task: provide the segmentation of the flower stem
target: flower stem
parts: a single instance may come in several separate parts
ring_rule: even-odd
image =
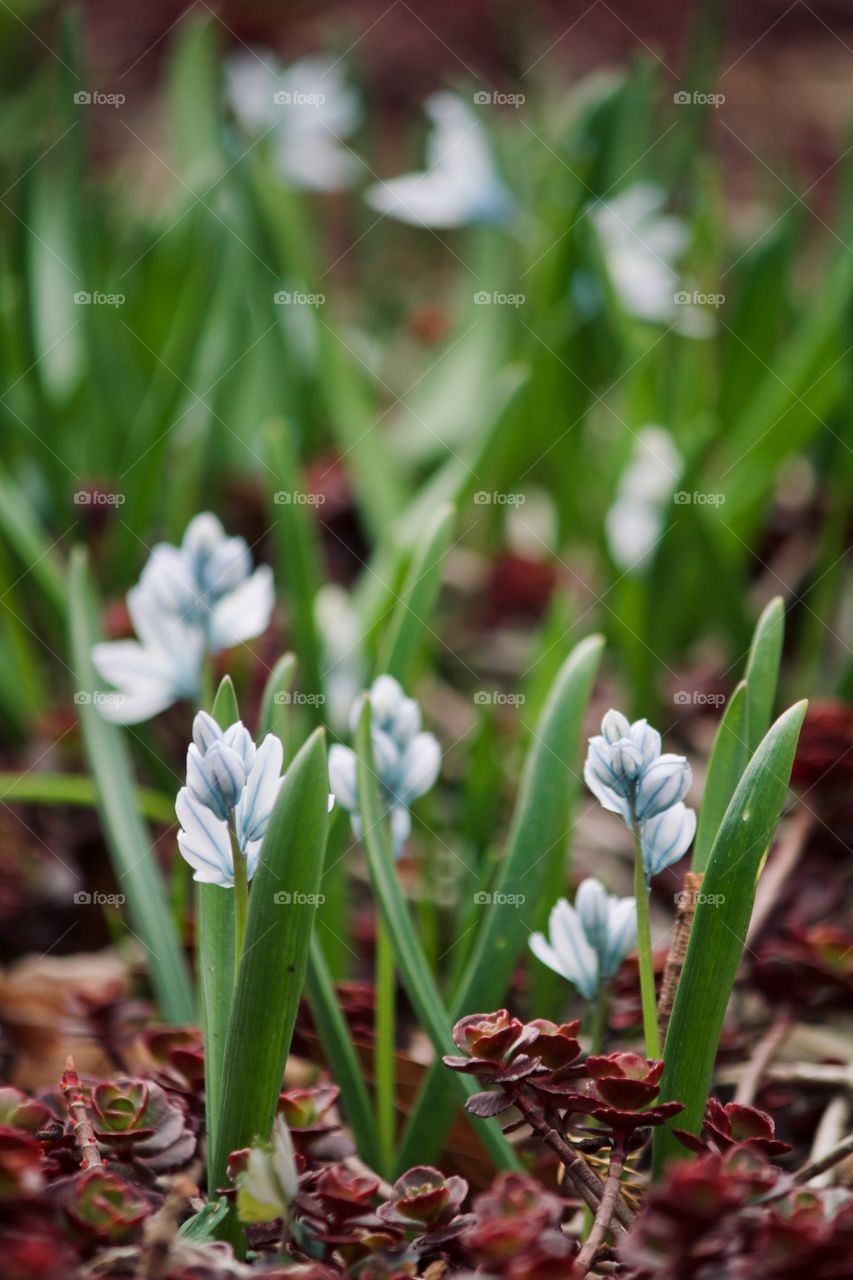
[[[625,1146],[620,1142],[613,1148],[604,1189],[592,1228],[576,1260],[575,1265],[582,1275],[586,1275],[593,1265],[595,1257],[611,1226],[620,1194],[622,1173],[625,1161]]]
[[[660,1059],[660,1040],[657,1019],[655,981],[650,929],[649,892],[646,885],[640,837],[635,820],[634,824],[635,854],[635,868],[634,881],[637,915],[637,933],[638,957],[646,1056],[652,1059]]]
[[[383,1175],[388,1175],[393,1167],[395,1136],[395,1076],[394,1061],[395,1039],[395,970],[393,949],[384,924],[378,918],[376,926],[374,1060],[376,1087],[377,1133]]]
[[[232,829],[231,833],[232,856],[234,868],[234,928],[235,950],[235,981],[243,949],[245,934],[248,903],[248,891],[247,860],[240,849],[236,835]]]

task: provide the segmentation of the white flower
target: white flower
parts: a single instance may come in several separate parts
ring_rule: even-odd
[[[498,176],[485,134],[473,111],[457,94],[442,91],[430,96],[423,106],[433,125],[427,143],[426,171],[408,173],[369,187],[365,196],[368,203],[379,212],[413,225],[438,228],[452,228],[478,222],[500,222],[509,217],[514,209],[513,198]]]
[[[357,93],[348,85],[338,65],[322,57],[307,57],[284,69],[270,53],[248,49],[232,56],[226,63],[226,89],[229,102],[242,126],[250,133],[270,132],[273,160],[281,177],[292,186],[326,192],[343,190],[357,178],[361,165],[344,142],[360,124],[361,110]]]
[[[280,775],[283,755],[281,741],[269,733],[257,749],[247,731],[239,720],[223,731],[214,719],[205,712],[199,712],[194,720],[193,739],[187,753],[187,785],[177,794],[176,811],[181,825],[178,841],[181,854],[193,868],[195,881],[233,888],[234,878],[232,834],[242,855],[247,859],[247,879],[254,875],[262,842],[283,780]]]
[[[640,568],[647,562],[662,531],[665,505],[670,498],[683,466],[683,460],[669,433],[660,426],[647,426],[639,432],[633,456],[620,476],[614,503],[606,515],[605,525],[608,543],[613,558],[620,567],[627,570]]]
[[[590,737],[583,778],[604,809],[620,815],[629,827],[638,829],[646,878],[657,874],[685,853],[695,833],[696,815],[682,803],[692,781],[692,771],[685,757],[668,753],[661,754],[661,736],[643,719],[630,724],[621,713],[610,709],[602,720],[602,734]]]
[[[383,674],[377,678],[366,696],[370,699],[373,757],[379,780],[381,798],[390,817],[392,842],[395,856],[399,857],[411,830],[410,805],[433,786],[437,778],[441,760],[440,746],[432,734],[421,731],[421,712],[416,700],[406,697],[397,680]],[[360,838],[362,829],[358,811],[356,756],[350,748],[335,743],[329,751],[329,771],[330,785],[337,800],[350,814],[354,833]],[[355,731],[363,704],[361,697],[352,705],[351,726]]]
[[[624,310],[642,320],[662,324],[675,324],[685,336],[700,338],[709,337],[714,329],[713,321],[706,310],[692,304],[676,304],[676,296],[680,288],[677,265],[688,243],[688,230],[682,219],[662,213],[666,196],[661,189],[649,183],[638,183],[608,201],[591,206],[588,215],[598,234],[608,274]]]
[[[252,571],[251,553],[243,537],[227,537],[219,520],[210,513],[201,513],[190,522],[180,547],[162,543],[155,546],[138,582],[128,593],[126,605],[139,640],[96,644],[91,654],[98,673],[121,693],[121,700],[99,699],[99,706],[106,717],[121,723],[135,723],[155,715],[180,698],[198,699],[203,658],[261,634],[268,626],[274,602],[272,572],[266,565]]]
[[[575,985],[582,996],[588,1000],[594,999],[603,983],[614,976],[622,962],[635,945],[637,923],[635,899],[608,895],[603,885],[595,878],[587,878],[578,888],[574,907],[562,898],[556,903],[549,916],[549,937],[537,932],[529,940],[530,949],[543,963]]]
[[[299,1180],[291,1135],[283,1117],[278,1116],[274,1123],[271,1148],[251,1147],[244,1171],[238,1175],[237,1184],[238,1215],[242,1221],[252,1223],[270,1222],[287,1215],[297,1193]]]

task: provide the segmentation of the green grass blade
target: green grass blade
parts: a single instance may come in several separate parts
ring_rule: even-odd
[[[27,500],[22,486],[14,483],[4,470],[0,470],[0,530],[16,553],[25,569],[59,613],[64,615],[67,605],[64,569],[47,532],[42,528],[37,514]]]
[[[747,681],[742,681],[736,688],[721,719],[710,756],[691,864],[691,871],[702,873],[706,870],[714,840],[728,805],[746,766],[749,757],[747,718],[748,690]]]
[[[450,504],[445,504],[437,510],[423,533],[423,541],[413,558],[401,592],[386,631],[377,664],[377,671],[394,676],[404,687],[411,678],[414,664],[425,633],[430,630],[429,620],[439,590],[445,559],[449,551],[455,518],[455,508]]]
[[[801,700],[782,715],[769,730],[751,760],[728,807],[713,846],[703,884],[703,896],[696,911],[683,971],[679,982],[664,1048],[665,1067],[659,1099],[682,1101],[686,1108],[675,1120],[676,1126],[697,1134],[702,1123],[728,1001],[734,983],[753,906],[758,875],[781,812],[788,785],[796,747],[807,704]],[[654,1168],[657,1173],[665,1161],[685,1153],[668,1126],[654,1132]]]
[[[782,598],[777,596],[770,601],[763,611],[757,623],[751,646],[745,674],[747,685],[747,721],[749,750],[754,752],[770,725],[778,680],[784,634],[784,606]]]
[[[341,1091],[342,1109],[351,1129],[359,1155],[373,1169],[379,1168],[380,1158],[374,1116],[362,1069],[345,1019],[340,1007],[321,945],[315,933],[311,941],[306,991],[312,1014],[328,1064]]]
[[[320,658],[320,645],[314,614],[315,599],[322,580],[321,562],[312,507],[300,500],[305,496],[290,424],[278,422],[270,426],[266,433],[266,454],[270,469],[270,519],[278,557],[279,582],[285,584],[298,660],[301,692],[318,698],[323,692]],[[315,724],[322,721],[322,703],[316,700],[305,704]]]
[[[565,876],[565,849],[571,825],[571,808],[579,777],[575,772],[583,720],[605,641],[598,635],[582,640],[564,662],[540,718],[525,765],[502,870],[452,1007],[452,1018],[500,1006],[514,966],[541,912],[544,885],[552,882],[554,866],[559,859],[561,875]],[[399,1157],[398,1170],[436,1159],[453,1116],[454,1104],[441,1079],[442,1065],[433,1063],[406,1130]],[[526,899],[519,907],[514,903],[518,893]]]
[[[370,703],[366,698],[356,736],[358,795],[364,832],[363,842],[375,898],[394,952],[397,968],[421,1027],[431,1039],[437,1055],[455,1052],[451,1034],[452,1021],[442,1002],[401,893],[380,802],[373,757],[370,727]],[[475,1129],[499,1169],[518,1168],[514,1153],[495,1122],[477,1122]],[[476,1091],[476,1086],[466,1077],[440,1066],[443,1088],[454,1094],[457,1102]]]
[[[328,780],[324,734],[318,729],[306,742],[288,769],[268,828],[251,888],[244,948],[238,972],[226,1045],[221,1110],[214,1135],[213,1190],[224,1184],[229,1153],[270,1135],[308,962],[308,950],[322,875],[327,826]],[[289,894],[289,902],[281,901],[281,894]]]
[[[281,739],[287,749],[288,729],[285,696],[291,688],[297,665],[294,654],[286,653],[278,660],[270,673],[263,691],[259,715],[258,734],[259,739],[271,732]],[[289,758],[289,754],[285,748],[285,761]]]
[[[170,1023],[194,1022],[195,1012],[192,988],[180,941],[174,929],[163,884],[149,835],[138,813],[130,759],[121,729],[103,718],[92,700],[78,705],[85,752],[98,789],[98,808],[118,884],[127,897],[132,926],[146,949],[152,985],[163,1016]],[[72,663],[78,692],[91,695],[97,687],[91,659],[91,647],[101,639],[84,549],[76,548],[72,556],[69,577],[70,621]]]
[[[205,1089],[207,1135],[213,1134],[220,1108],[225,1048],[234,984],[234,894],[215,885],[198,883],[196,887],[197,924],[198,930],[196,962],[200,989],[200,1006],[205,1049]],[[223,728],[239,720],[239,711],[233,684],[227,675],[221,682],[210,712]],[[209,1181],[213,1174],[213,1143],[209,1139],[207,1152]]]
[[[98,803],[97,789],[92,779],[86,775],[28,772],[24,773],[0,773],[0,803],[27,803],[59,805],[87,808],[96,808]],[[134,794],[136,807],[141,816],[160,825],[171,826],[176,822],[174,800],[151,788],[135,787]]]

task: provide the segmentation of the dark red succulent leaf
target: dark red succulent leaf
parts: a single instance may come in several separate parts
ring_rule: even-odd
[[[468,1192],[468,1184],[463,1178],[456,1176],[445,1177],[439,1170],[429,1166],[418,1166],[409,1170],[396,1181],[393,1187],[393,1198],[379,1208],[379,1215],[383,1220],[405,1225],[417,1224],[423,1227],[449,1222],[458,1212]]]
[[[532,1047],[544,1066],[553,1072],[558,1072],[574,1063],[581,1053],[581,1047],[577,1037],[580,1026],[580,1020],[574,1020],[568,1023],[559,1025],[544,1019],[535,1019],[526,1025],[536,1029],[537,1035]]]
[[[278,1105],[278,1113],[283,1115],[292,1134],[325,1132],[337,1127],[337,1120],[332,1113],[340,1093],[338,1086],[327,1084],[304,1088],[294,1088],[284,1091],[280,1095]]]
[[[341,1166],[331,1166],[321,1172],[314,1182],[311,1191],[312,1196],[322,1206],[324,1219],[332,1225],[339,1225],[372,1213],[372,1205],[379,1189],[379,1180],[371,1175],[355,1173]]]
[[[840,701],[830,700],[810,702],[799,738],[791,776],[792,786],[810,791],[816,787],[820,798],[839,787],[849,794],[853,773],[853,759],[850,752],[850,744],[853,739],[853,707]]]
[[[171,1027],[166,1026],[160,1027],[155,1026],[144,1031],[139,1038],[141,1051],[155,1081],[168,1091],[178,1093],[187,1099],[193,1108],[203,1112],[204,1094],[204,1050],[201,1032],[193,1026]]]
[[[610,1054],[588,1057],[585,1064],[587,1072],[594,1081],[597,1093],[604,1101],[621,1110],[637,1110],[649,1103],[657,1096],[664,1067],[663,1061],[647,1059],[634,1052],[615,1052]]]
[[[44,1185],[43,1159],[41,1146],[31,1137],[22,1131],[5,1126],[0,1129],[0,1202],[24,1200],[38,1195]]]
[[[124,1077],[97,1084],[91,1092],[90,1102],[93,1128],[100,1147],[114,1159],[132,1165],[137,1172],[144,1170],[151,1174],[172,1172],[186,1165],[196,1151],[197,1140],[183,1100],[170,1096],[156,1081]]]
[[[791,1150],[790,1145],[775,1138],[775,1123],[769,1114],[757,1108],[733,1102],[724,1104],[711,1097],[706,1110],[705,1127],[717,1150],[724,1151],[736,1144],[757,1151],[770,1158]]]
[[[853,992],[853,934],[835,926],[823,924],[806,928],[795,925],[788,926],[782,938],[771,937],[761,947],[751,970],[751,977],[756,987],[774,1004],[784,1004],[813,1013],[836,1007],[848,1009]]]
[[[33,1099],[17,1088],[8,1086],[0,1086],[0,1126],[24,1131],[33,1134],[57,1122],[56,1118],[46,1105]]]
[[[93,1168],[76,1175],[62,1190],[62,1208],[75,1230],[90,1240],[112,1244],[123,1243],[133,1238],[147,1215],[150,1205],[141,1192],[105,1168]]]
[[[512,1098],[506,1093],[501,1090],[489,1090],[470,1095],[465,1102],[465,1109],[471,1114],[482,1119],[492,1118],[508,1110],[513,1104]]]
[[[4,1280],[79,1280],[79,1257],[65,1233],[44,1212],[36,1215],[16,1214],[14,1220],[0,1220],[0,1255]]]
[[[473,1203],[473,1221],[462,1234],[461,1242],[477,1261],[488,1269],[526,1256],[531,1248],[560,1234],[558,1227],[566,1205],[561,1198],[545,1188],[538,1180],[516,1173],[503,1173],[497,1178],[490,1189],[476,1196]]]
[[[512,1048],[516,1047],[524,1031],[524,1026],[519,1019],[510,1016],[506,1008],[487,1014],[472,1014],[462,1018],[455,1025],[452,1033],[454,1042],[459,1050],[471,1057],[489,1061],[502,1061]]]

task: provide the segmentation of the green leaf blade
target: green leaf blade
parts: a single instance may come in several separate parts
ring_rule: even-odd
[[[748,761],[748,687],[746,681],[742,681],[735,690],[721,719],[711,752],[691,863],[691,870],[698,873],[705,872],[717,832],[729,803]]]

